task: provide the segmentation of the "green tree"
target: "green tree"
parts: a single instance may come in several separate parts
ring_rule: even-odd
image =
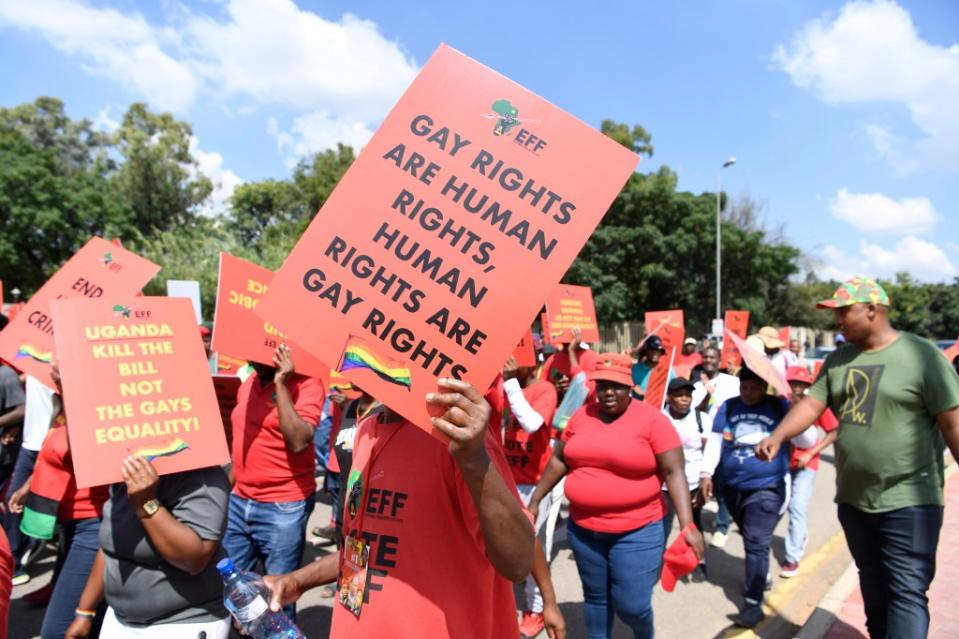
[[[113,183],[122,202],[129,210],[131,224],[147,237],[154,232],[183,227],[197,218],[199,208],[212,192],[212,182],[199,172],[197,164],[190,151],[191,127],[188,123],[177,120],[169,113],[153,114],[144,103],[135,103],[126,111],[121,125],[113,137],[116,151],[122,159],[119,169],[113,177]]]
[[[630,128],[626,123],[619,123],[610,119],[606,119],[602,121],[600,129],[602,133],[638,154],[652,157],[654,150],[651,141],[651,136],[641,125],[637,124]]]
[[[262,242],[270,228],[278,225],[286,227],[299,225],[304,219],[309,219],[308,207],[300,190],[290,180],[272,180],[244,183],[235,189],[230,202],[229,215],[226,221],[226,229],[233,234],[242,245],[255,246]]]
[[[312,158],[301,160],[294,170],[293,175],[293,182],[303,196],[309,219],[313,217],[319,209],[324,204],[343,175],[355,159],[354,151],[350,146],[338,144],[336,149],[331,149],[316,153]]]
[[[88,120],[74,121],[65,116],[62,102],[51,98],[40,98],[36,102],[0,110],[0,270],[8,288],[19,287],[27,297],[93,235],[119,236],[127,226],[125,212],[109,185],[108,178],[112,164],[106,153],[105,140],[93,130]]]

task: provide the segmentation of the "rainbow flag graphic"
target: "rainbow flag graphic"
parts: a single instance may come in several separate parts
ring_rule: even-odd
[[[23,342],[20,346],[17,351],[15,358],[17,359],[29,357],[39,362],[49,364],[52,362],[53,356],[52,352],[46,352],[27,342]]]
[[[163,447],[146,447],[138,449],[132,455],[144,457],[148,461],[152,461],[158,457],[171,456],[188,449],[189,447],[185,441],[178,437]]]
[[[402,363],[376,355],[373,349],[362,339],[351,335],[348,339],[337,371],[341,373],[356,369],[365,369],[371,371],[385,381],[405,387],[409,390],[411,386],[411,378],[409,368]]]

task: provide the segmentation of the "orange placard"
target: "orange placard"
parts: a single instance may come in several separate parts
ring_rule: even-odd
[[[725,330],[731,332],[744,340],[748,333],[749,320],[750,316],[749,311],[735,310],[729,310],[725,312],[724,323]],[[720,367],[724,369],[728,369],[740,366],[742,360],[738,350],[734,342],[730,340],[726,339],[723,344]]]
[[[685,334],[683,310],[678,309],[662,311],[646,312],[644,316],[646,336],[659,335],[667,354],[674,348],[681,350]]]
[[[55,356],[54,332],[50,309],[51,301],[62,298],[107,298],[133,296],[161,269],[156,264],[98,237],[93,237],[50,278],[30,299],[26,306],[13,315],[9,324],[0,334],[0,357],[54,389],[49,366]]]
[[[319,359],[328,363],[387,405],[427,431],[433,431],[425,395],[436,390],[438,377],[462,378],[481,389],[487,388],[542,306],[544,294],[555,287],[639,161],[637,155],[515,83],[447,46],[439,47],[331,194],[276,276],[256,311]]]
[[[674,362],[678,351],[676,347],[667,348],[666,354],[662,357],[654,369],[650,372],[645,395],[643,401],[658,409],[662,409],[665,403],[670,371],[673,367]]]
[[[121,462],[129,455],[140,455],[151,461],[160,475],[227,463],[229,459],[221,414],[191,302],[185,298],[129,297],[90,300],[86,299],[55,300],[51,304],[74,472],[79,488],[122,481]]]
[[[788,398],[792,395],[790,388],[784,377],[777,371],[770,360],[766,357],[765,353],[761,353],[748,345],[745,340],[726,329],[726,339],[733,342],[744,360],[746,366],[758,375],[780,394]]]
[[[555,336],[552,340],[557,343],[570,343],[572,339],[572,329],[579,328],[582,332],[582,342],[598,342],[600,338],[591,287],[561,284],[553,289],[546,302],[547,313],[551,330]]]
[[[229,364],[229,360],[241,359],[271,365],[276,348],[281,343],[286,343],[291,349],[296,371],[307,376],[322,378],[328,375],[330,367],[321,363],[314,357],[294,343],[283,333],[257,315],[254,311],[275,275],[271,270],[221,251],[213,333],[211,347],[219,353],[230,353],[224,363]]]
[[[534,367],[537,365],[531,329],[529,329],[514,350],[512,356],[516,361],[517,365],[521,367]]]
[[[543,339],[544,344],[558,344],[557,339],[562,336],[563,331],[552,331],[550,326],[548,313],[540,313],[540,320]]]

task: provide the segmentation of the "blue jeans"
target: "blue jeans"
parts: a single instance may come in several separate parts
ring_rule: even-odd
[[[588,639],[610,639],[612,630],[614,612],[632,629],[636,639],[650,639],[654,638],[653,613],[651,601],[653,587],[659,579],[664,545],[663,523],[657,520],[636,530],[622,533],[602,533],[583,528],[570,521],[568,525],[568,538],[583,586],[585,614]]]
[[[227,528],[222,544],[238,569],[248,571],[254,570],[258,562],[262,562],[265,574],[279,574],[292,572],[300,567],[304,546],[307,521],[314,504],[313,498],[290,502],[260,502],[243,498],[231,492],[228,515]],[[295,603],[284,607],[284,611],[291,619],[295,618]]]
[[[909,507],[882,513],[867,513],[847,504],[839,504],[838,516],[847,540],[848,546],[859,571],[860,583],[867,620],[866,625],[872,639],[909,639],[926,637],[929,629],[928,599],[926,594],[935,574],[935,561],[940,531],[943,520],[943,507],[933,505]]]
[[[55,574],[55,586],[42,622],[41,635],[42,639],[55,639],[62,638],[74,617],[81,595],[91,571],[99,546],[99,538],[100,518],[89,518],[80,520],[62,522],[63,536],[61,554]],[[106,608],[104,604],[98,612],[102,613]],[[103,614],[98,614],[95,620],[100,620]],[[96,628],[92,636],[97,635]]]
[[[742,491],[730,486],[723,485],[723,497],[743,537],[745,557],[746,604],[758,604],[762,603],[769,566],[769,551],[774,530],[780,518],[780,511],[785,499],[785,484],[781,481],[777,486]]]
[[[7,493],[7,500],[13,492],[22,487],[26,480],[33,472],[38,452],[21,447],[11,477]],[[15,567],[19,569],[20,558],[24,551],[27,540],[32,539],[21,533],[19,527],[21,515],[13,513],[7,510],[3,517],[3,524],[15,562]]]
[[[788,509],[789,519],[788,530],[785,542],[785,559],[787,563],[799,563],[805,551],[807,540],[807,518],[808,506],[813,490],[816,475],[816,471],[806,468],[791,471],[792,482],[791,487],[792,493]]]
[[[328,464],[328,456],[331,452],[329,447],[332,424],[332,419],[329,417],[323,417],[314,432],[314,446],[317,464],[317,475],[322,468],[326,468]]]

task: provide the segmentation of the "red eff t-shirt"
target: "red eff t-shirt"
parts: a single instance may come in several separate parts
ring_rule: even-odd
[[[839,428],[839,423],[833,412],[828,407],[816,422],[815,425],[821,428],[827,433],[834,431]],[[798,459],[810,450],[793,446],[791,454],[790,467],[793,471],[798,468]],[[816,454],[809,462],[806,466],[807,469],[815,471],[820,467],[820,454]]]
[[[551,424],[557,404],[557,393],[553,384],[541,380],[524,388],[522,392],[532,409],[544,419],[544,423],[533,434],[523,430],[515,416],[509,412],[509,422],[505,430],[504,447],[507,461],[510,466],[515,484],[535,484],[539,481],[552,453],[551,442]],[[509,410],[509,404],[504,392],[505,410]]]
[[[237,392],[237,404],[232,413],[233,449],[233,467],[236,480],[234,492],[243,498],[270,503],[304,500],[315,491],[315,451],[312,445],[296,455],[288,450],[280,429],[274,382],[261,385],[258,375],[254,374],[245,380]],[[301,418],[315,425],[319,422],[325,397],[323,384],[320,380],[295,374],[286,382],[296,411]]]
[[[103,504],[109,497],[109,486],[100,486],[78,489],[73,468],[66,423],[61,413],[55,420],[41,446],[31,483],[31,491],[37,495],[59,502],[57,517],[60,522],[102,517]]]
[[[367,593],[358,619],[340,603],[334,603],[331,639],[462,639],[505,639],[519,636],[512,584],[496,572],[486,557],[478,514],[469,490],[445,444],[410,423],[383,424],[378,416],[366,419],[360,426],[355,441],[351,476],[360,471],[365,512],[353,519],[345,507],[344,534],[356,534],[358,521],[363,530],[357,535],[370,545]],[[490,459],[520,504],[509,470],[492,433],[487,428],[485,443]],[[368,462],[375,446],[376,454],[371,469]]]
[[[666,508],[661,495],[662,478],[658,475],[655,455],[679,447],[681,443],[675,429],[663,414],[644,402],[633,400],[625,412],[609,424],[600,419],[599,405],[592,403],[582,408],[571,417],[561,438],[564,443],[564,459],[569,469],[564,489],[570,504],[570,515],[577,525],[598,532],[622,532],[634,530],[664,517]]]

